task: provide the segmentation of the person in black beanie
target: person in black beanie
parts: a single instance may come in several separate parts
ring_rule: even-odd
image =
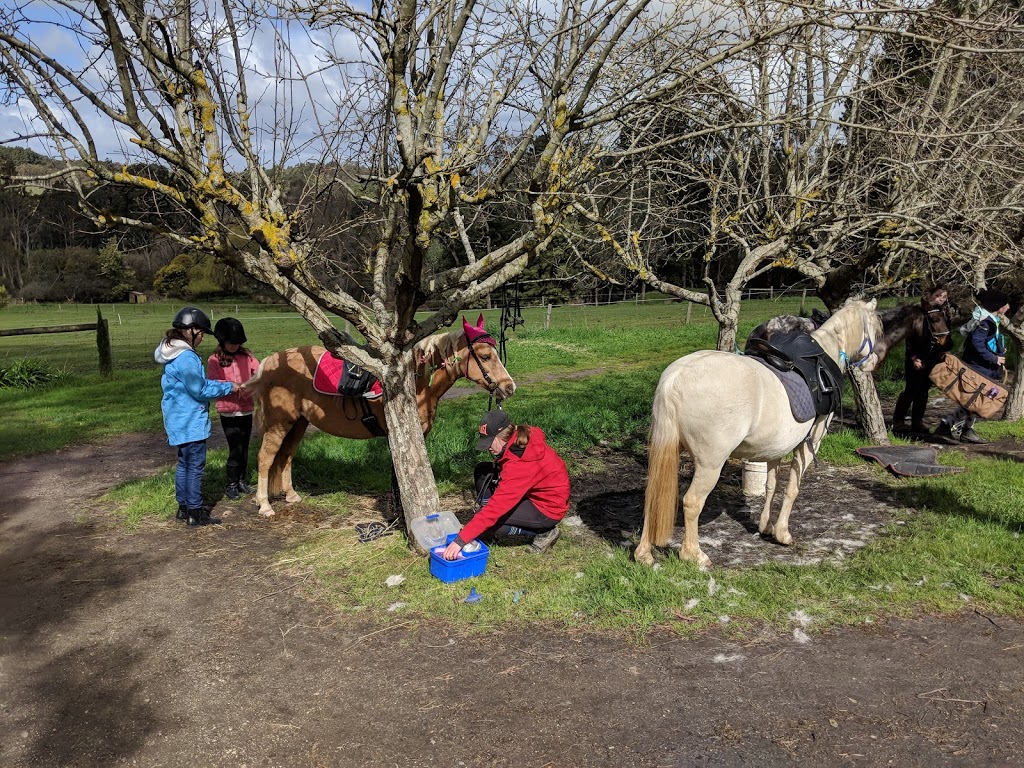
[[[989,379],[998,382],[1003,381],[1006,350],[1005,339],[1000,328],[1003,318],[1009,311],[1009,299],[1006,294],[994,289],[983,289],[977,294],[976,301],[977,305],[971,319],[961,330],[966,337],[962,354],[964,364]],[[953,412],[942,419],[935,432],[938,436],[969,443],[982,443],[987,442],[973,430],[978,416],[958,406]]]

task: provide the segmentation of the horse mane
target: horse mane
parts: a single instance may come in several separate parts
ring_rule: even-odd
[[[868,302],[857,299],[848,299],[846,303],[832,314],[812,335],[816,335],[822,331],[842,340],[854,317],[866,311],[870,316],[871,327],[870,331],[875,336],[874,343],[874,349],[880,361],[889,347],[883,347],[885,332],[884,326],[878,312],[873,310],[868,310]]]
[[[455,329],[450,331],[443,331],[425,338],[415,345],[415,356],[417,361],[424,360],[430,365],[437,365],[449,358],[458,350],[460,341],[466,336],[462,329]]]

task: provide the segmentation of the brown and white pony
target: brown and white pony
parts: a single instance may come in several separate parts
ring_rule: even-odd
[[[762,534],[771,535],[781,544],[792,544],[787,522],[804,473],[817,451],[831,415],[799,423],[793,418],[787,394],[780,380],[761,363],[742,355],[718,351],[697,351],[674,362],[662,374],[654,396],[643,529],[634,557],[639,563],[653,564],[652,546],[664,546],[673,533],[677,512],[680,452],[686,448],[694,462],[694,474],[683,500],[685,531],[680,557],[707,567],[712,563],[698,545],[698,520],[708,495],[716,486],[725,463],[731,457],[768,463],[766,496],[759,527]],[[873,301],[850,301],[810,335],[841,368],[850,362],[869,372],[879,363],[874,351],[884,332]],[[794,454],[784,501],[774,526],[768,525],[781,459],[792,450]]]
[[[275,513],[269,501],[270,494],[284,493],[286,502],[293,503],[302,500],[292,486],[292,460],[309,424],[334,436],[368,440],[375,436],[362,422],[362,404],[355,398],[322,394],[313,388],[313,379],[317,364],[325,348],[317,346],[305,346],[275,353],[262,362],[256,375],[243,386],[255,394],[257,424],[263,437],[259,453],[257,497],[260,515],[271,516]],[[464,322],[464,329],[436,334],[416,344],[415,358],[418,362],[416,384],[419,415],[424,434],[429,432],[435,420],[438,402],[459,378],[466,377],[500,399],[510,397],[515,392],[515,384],[499,358],[493,339],[484,332],[482,315],[476,327]],[[387,429],[382,397],[365,403],[385,433]]]

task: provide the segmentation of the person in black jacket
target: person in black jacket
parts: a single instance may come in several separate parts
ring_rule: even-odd
[[[926,433],[923,420],[927,406],[929,390],[932,384],[928,375],[952,347],[947,289],[942,285],[935,285],[922,298],[923,316],[915,319],[906,341],[905,370],[905,387],[896,402],[893,414],[893,432],[898,435]],[[906,425],[908,411],[911,418],[909,432]]]
[[[1000,329],[1002,319],[1009,311],[1009,299],[1005,294],[997,290],[984,289],[977,294],[977,306],[970,321],[960,330],[967,335],[961,357],[964,364],[989,379],[999,383],[1003,380],[1006,350],[1004,337]],[[955,411],[943,418],[936,430],[935,435],[969,443],[986,443],[973,429],[978,416],[958,406]]]

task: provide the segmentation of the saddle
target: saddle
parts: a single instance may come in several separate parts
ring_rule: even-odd
[[[362,368],[334,355],[329,351],[324,351],[317,364],[313,379],[313,390],[323,394],[353,399],[356,404],[355,413],[349,416],[348,400],[341,400],[346,417],[353,419],[358,418],[372,435],[381,436],[386,434],[367,404],[367,399],[375,399],[383,395],[383,390],[378,380]]]
[[[756,357],[782,373],[795,372],[802,378],[810,393],[816,415],[823,416],[837,412],[841,404],[842,384],[842,373],[839,367],[824,351],[810,334],[799,331],[772,336],[771,342],[754,337],[748,340],[744,354]]]

